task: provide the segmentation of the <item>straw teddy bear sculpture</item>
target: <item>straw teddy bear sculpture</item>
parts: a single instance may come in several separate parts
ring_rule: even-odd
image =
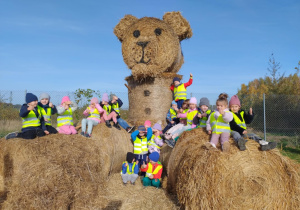
[[[131,15],[125,15],[116,26],[114,29],[114,33],[122,43],[122,52],[124,61],[132,71],[132,75],[136,78],[156,77],[165,72],[172,73],[177,73],[183,64],[183,54],[182,56],[180,41],[192,37],[192,30],[187,20],[178,12],[168,12],[163,16],[163,20],[151,17],[146,17],[139,19]]]

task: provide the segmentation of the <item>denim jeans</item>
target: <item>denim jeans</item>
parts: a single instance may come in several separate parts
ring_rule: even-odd
[[[98,123],[97,121],[84,118],[83,120],[82,118],[82,132],[84,132],[85,134],[86,129],[86,125],[88,125],[88,128],[87,133],[90,134],[92,133],[93,126],[97,125]]]
[[[125,129],[129,127],[130,127],[126,121],[121,118],[117,118],[117,121],[121,127]]]

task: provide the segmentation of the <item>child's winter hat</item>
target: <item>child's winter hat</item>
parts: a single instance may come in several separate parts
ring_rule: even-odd
[[[195,97],[191,97],[190,102],[188,103],[193,104],[197,104],[197,99]]]
[[[149,159],[155,162],[158,162],[159,158],[159,153],[158,152],[154,152],[149,155]]]
[[[45,99],[49,99],[50,101],[50,97],[49,94],[45,93],[42,93],[40,96],[39,100],[40,98],[40,100]]]
[[[109,98],[107,93],[103,93],[102,100],[102,101],[109,102]]]
[[[69,97],[68,96],[64,96],[62,99],[61,104],[63,104],[65,102],[71,101]]]
[[[33,101],[38,101],[38,100],[37,96],[31,93],[27,93],[25,99],[27,104]]]
[[[135,157],[135,156],[132,152],[128,152],[126,157],[126,161],[129,163],[133,163],[132,162]]]
[[[151,127],[151,121],[147,120],[146,120],[144,124],[145,128],[146,126]]]
[[[237,95],[233,95],[230,100],[229,103],[229,107],[232,105],[236,105],[241,106],[240,103],[240,101]]]
[[[173,79],[173,83],[176,81],[180,82],[180,78],[176,77]]]
[[[153,129],[155,129],[161,131],[162,131],[162,128],[160,124],[156,123],[153,127]]]
[[[143,132],[147,131],[146,130],[145,126],[142,125],[138,127],[138,130]]]
[[[92,98],[90,103],[92,104],[93,103],[98,104],[99,103],[98,98],[94,97]]]
[[[209,107],[210,105],[208,98],[204,97],[200,99],[199,107],[203,105],[205,105]]]
[[[174,104],[178,105],[177,104],[175,100],[174,99],[171,104],[173,105]]]

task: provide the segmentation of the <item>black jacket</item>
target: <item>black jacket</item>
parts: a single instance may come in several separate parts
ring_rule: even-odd
[[[243,110],[239,110],[238,113],[233,113],[233,115],[235,115],[242,121],[243,121],[242,117],[240,113],[243,111],[244,111],[244,119],[246,124],[250,124],[253,121],[254,117],[254,112],[251,116],[248,111],[248,113],[247,113]],[[245,129],[241,127],[235,122],[234,117],[233,119],[230,123],[230,129],[237,132],[241,135],[243,135],[243,133]]]

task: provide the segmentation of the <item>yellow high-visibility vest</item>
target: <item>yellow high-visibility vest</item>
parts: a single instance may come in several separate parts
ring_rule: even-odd
[[[44,116],[45,121],[45,125],[51,125],[51,116],[52,110],[49,106],[49,108],[46,108],[46,110],[42,107],[38,106],[38,109],[40,109],[40,113],[41,111],[43,118]]]
[[[180,100],[186,100],[187,95],[185,85],[184,87],[184,83],[183,83],[177,87],[174,87],[174,95],[175,101]]]
[[[229,123],[226,123],[223,119],[222,115],[220,114],[217,119],[215,119],[214,114],[216,112],[212,112],[214,113],[211,113],[210,122],[212,129],[212,133],[219,134],[223,133],[224,132],[230,133],[230,127]],[[226,111],[224,112],[228,112],[230,111]]]
[[[160,162],[157,162],[158,166],[156,167],[154,171],[153,170],[153,166],[150,161],[148,164],[148,167],[145,177],[149,177],[150,175],[154,175],[158,173],[163,167]],[[161,177],[159,180],[161,181]]]
[[[134,142],[134,154],[143,154],[148,152],[147,143],[147,138],[146,136],[142,136],[145,137],[140,139],[139,137],[136,137],[136,140]]]
[[[120,112],[119,103],[114,103],[116,104],[112,104],[112,109],[114,109],[120,116]]]
[[[160,136],[156,136],[153,134],[151,138],[148,142],[148,146],[153,146],[159,149],[161,149],[161,147],[156,144],[154,140],[156,137],[160,139],[162,138]]]
[[[171,117],[170,115],[172,121],[173,118],[177,118],[177,114],[175,110],[173,108],[169,108],[171,109],[169,110],[170,112]]]
[[[197,113],[198,115],[198,111],[196,108],[195,110],[191,112],[187,112],[187,125],[192,125],[193,121],[193,117],[194,118]]]
[[[103,108],[107,113],[108,114],[112,113],[111,112],[111,108],[112,109],[111,105],[104,105]]]
[[[132,167],[132,171],[130,171],[129,166],[129,164],[128,164],[126,172],[126,174],[130,174],[129,175],[134,173],[134,169],[136,164],[136,162],[134,162]],[[121,164],[124,165],[122,164],[127,163],[129,162],[125,161]],[[122,175],[122,171],[121,169],[121,173]]]
[[[42,116],[42,115],[39,109],[37,109],[37,110],[39,114],[38,118],[33,110],[30,111],[26,117],[22,118],[22,128],[31,127],[37,127],[41,125],[40,120]]]
[[[100,114],[98,110],[98,109],[95,108],[93,111],[94,112],[91,112],[91,108],[89,107],[86,108],[90,111],[89,114],[88,118],[96,118],[100,120]]]
[[[211,110],[207,110],[205,113],[208,115],[206,117],[202,117],[200,120],[199,127],[206,127],[206,122],[210,113],[211,113]]]
[[[58,115],[57,120],[57,126],[59,127],[63,125],[73,125],[73,122],[72,109],[70,108],[66,110],[65,111],[63,114]]]
[[[241,121],[239,117],[234,113],[232,111],[234,120],[235,121],[237,125],[244,129],[246,129],[246,125],[244,117],[244,111],[241,111],[240,114],[243,120]]]

